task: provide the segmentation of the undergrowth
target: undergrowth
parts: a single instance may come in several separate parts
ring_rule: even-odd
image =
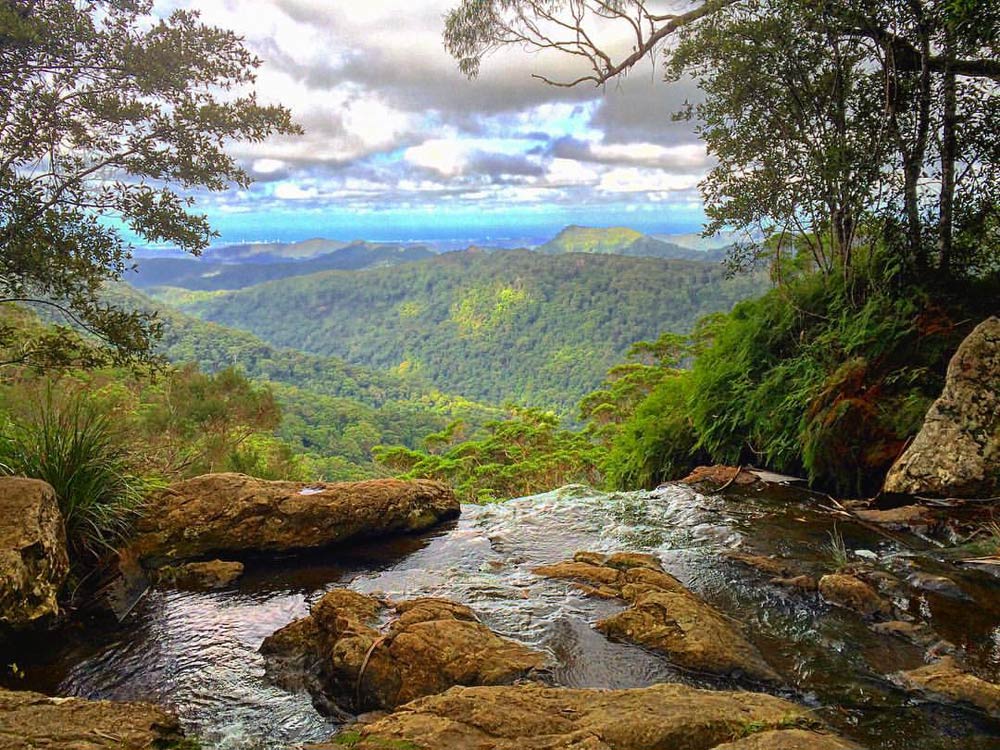
[[[128,534],[142,508],[144,497],[157,483],[133,471],[127,444],[117,435],[109,416],[80,397],[60,399],[50,391],[29,415],[15,417],[8,416],[0,429],[0,472],[9,475],[17,475],[44,480],[54,488],[64,520],[71,558],[76,560],[97,558],[114,549]]]

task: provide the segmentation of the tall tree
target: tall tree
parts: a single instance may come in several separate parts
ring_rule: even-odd
[[[132,248],[118,229],[123,226],[147,241],[173,244],[196,255],[214,235],[205,217],[193,210],[192,190],[216,191],[250,184],[249,176],[224,149],[229,140],[260,141],[275,133],[299,133],[286,108],[260,105],[251,90],[259,62],[234,33],[200,23],[197,12],[175,11],[163,19],[154,18],[152,0],[0,0],[0,302],[35,302],[61,311],[68,320],[104,341],[106,352],[119,361],[148,357],[155,324],[148,316],[115,308],[101,301],[100,290],[106,282],[120,279],[130,264]],[[45,347],[32,350],[35,361],[45,364]]]
[[[703,185],[712,229],[759,222],[778,234],[788,225],[810,241],[820,267],[848,269],[860,222],[874,217],[880,240],[887,236],[904,264],[917,271],[978,272],[997,264],[997,156],[1000,2],[991,0],[703,0],[699,2],[653,3],[646,0],[463,0],[447,15],[444,42],[464,73],[475,77],[485,56],[508,44],[567,55],[581,63],[580,74],[561,79],[538,73],[539,78],[556,86],[602,85],[646,60],[664,60],[670,76],[695,75],[706,99],[692,114],[700,118],[703,136],[720,163]],[[829,252],[819,243],[826,235]]]

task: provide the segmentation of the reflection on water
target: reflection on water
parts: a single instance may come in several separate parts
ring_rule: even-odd
[[[233,589],[209,593],[154,591],[139,605],[126,626],[111,635],[90,634],[34,670],[37,683],[65,694],[159,702],[173,707],[208,749],[263,750],[328,738],[336,726],[314,711],[307,696],[287,693],[267,683],[257,647],[268,634],[307,612],[310,603],[338,584],[395,598],[428,595],[448,597],[472,606],[492,629],[551,653],[555,666],[553,677],[561,685],[585,687],[638,687],[666,680],[706,687],[730,686],[673,669],[663,658],[637,648],[609,642],[590,625],[621,607],[617,603],[585,598],[564,582],[541,579],[530,572],[535,565],[567,559],[575,550],[654,552],[668,570],[719,607],[739,618],[767,658],[790,682],[785,695],[812,705],[843,731],[878,750],[995,750],[997,725],[955,710],[914,702],[891,686],[883,675],[922,663],[922,652],[911,645],[873,635],[859,619],[828,608],[813,598],[768,585],[758,574],[719,558],[718,551],[746,542],[760,553],[790,555],[819,572],[827,565],[828,519],[789,499],[731,501],[702,496],[683,486],[669,486],[651,493],[600,494],[579,486],[496,505],[466,506],[458,524],[423,537],[337,549],[303,557],[247,561],[247,574]],[[911,605],[927,609],[941,635],[967,648],[967,660],[995,680],[1000,662],[1000,610],[995,583],[973,576],[962,585],[987,604],[956,618],[955,604],[928,595]],[[849,548],[872,550],[884,560],[902,552],[892,542],[863,528],[839,526]]]

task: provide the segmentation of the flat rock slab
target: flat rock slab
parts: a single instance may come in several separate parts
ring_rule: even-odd
[[[801,729],[780,729],[753,733],[736,741],[718,746],[712,750],[861,750],[860,746],[828,733]]]
[[[0,628],[21,629],[58,613],[58,595],[69,571],[64,524],[53,487],[40,480],[4,476],[0,481]]]
[[[122,703],[107,701],[93,701],[77,698],[53,698],[29,691],[9,691],[0,689],[0,750],[120,750],[158,750],[187,747],[177,718],[159,707],[143,703]]]
[[[894,675],[894,680],[906,689],[943,702],[970,706],[980,710],[1000,720],[1000,686],[977,677],[961,669],[951,657],[946,657],[937,662],[914,670],[901,672]]]
[[[535,573],[542,576],[583,582],[585,593],[622,599],[631,605],[628,609],[598,622],[596,628],[610,638],[637,644],[663,653],[677,666],[696,671],[745,677],[757,682],[780,683],[781,678],[742,633],[737,623],[713,608],[663,570],[658,559],[649,555],[619,554],[605,556],[590,552],[580,552],[570,561],[536,568]]]
[[[499,636],[479,622],[472,609],[441,598],[419,598],[387,607],[376,599],[343,588],[328,592],[313,608],[310,615],[279,630],[265,640],[261,647],[270,679],[290,690],[308,689],[318,710],[335,714],[345,710],[355,713],[376,709],[390,709],[420,697],[442,692],[456,685],[506,685],[542,670],[548,664],[546,655]],[[375,626],[386,613],[395,616],[380,632]]]
[[[391,479],[325,484],[312,484],[262,480],[235,473],[205,475],[176,483],[151,499],[149,509],[138,525],[133,550],[146,566],[156,566],[175,560],[203,558],[215,553],[270,552],[321,547],[342,541],[423,531],[460,514],[460,506],[452,490],[444,484],[427,480],[405,481]]]
[[[405,705],[387,717],[360,728],[350,739],[359,750],[383,750],[388,747],[460,750],[692,750],[712,750],[750,730],[759,731],[810,723],[804,709],[790,702],[765,694],[699,690],[676,684],[661,684],[642,689],[614,690],[551,688],[533,684],[515,686],[458,688]],[[808,745],[807,750],[839,750],[838,746]]]

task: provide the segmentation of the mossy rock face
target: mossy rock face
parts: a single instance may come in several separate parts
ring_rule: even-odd
[[[979,324],[958,348],[949,365],[944,390],[928,413],[922,428],[910,446],[889,471],[884,487],[885,492],[942,497],[1000,497],[1000,318],[993,316]]]
[[[58,614],[58,595],[69,570],[64,524],[54,489],[44,481],[14,477],[0,478],[0,629],[25,629]]]

